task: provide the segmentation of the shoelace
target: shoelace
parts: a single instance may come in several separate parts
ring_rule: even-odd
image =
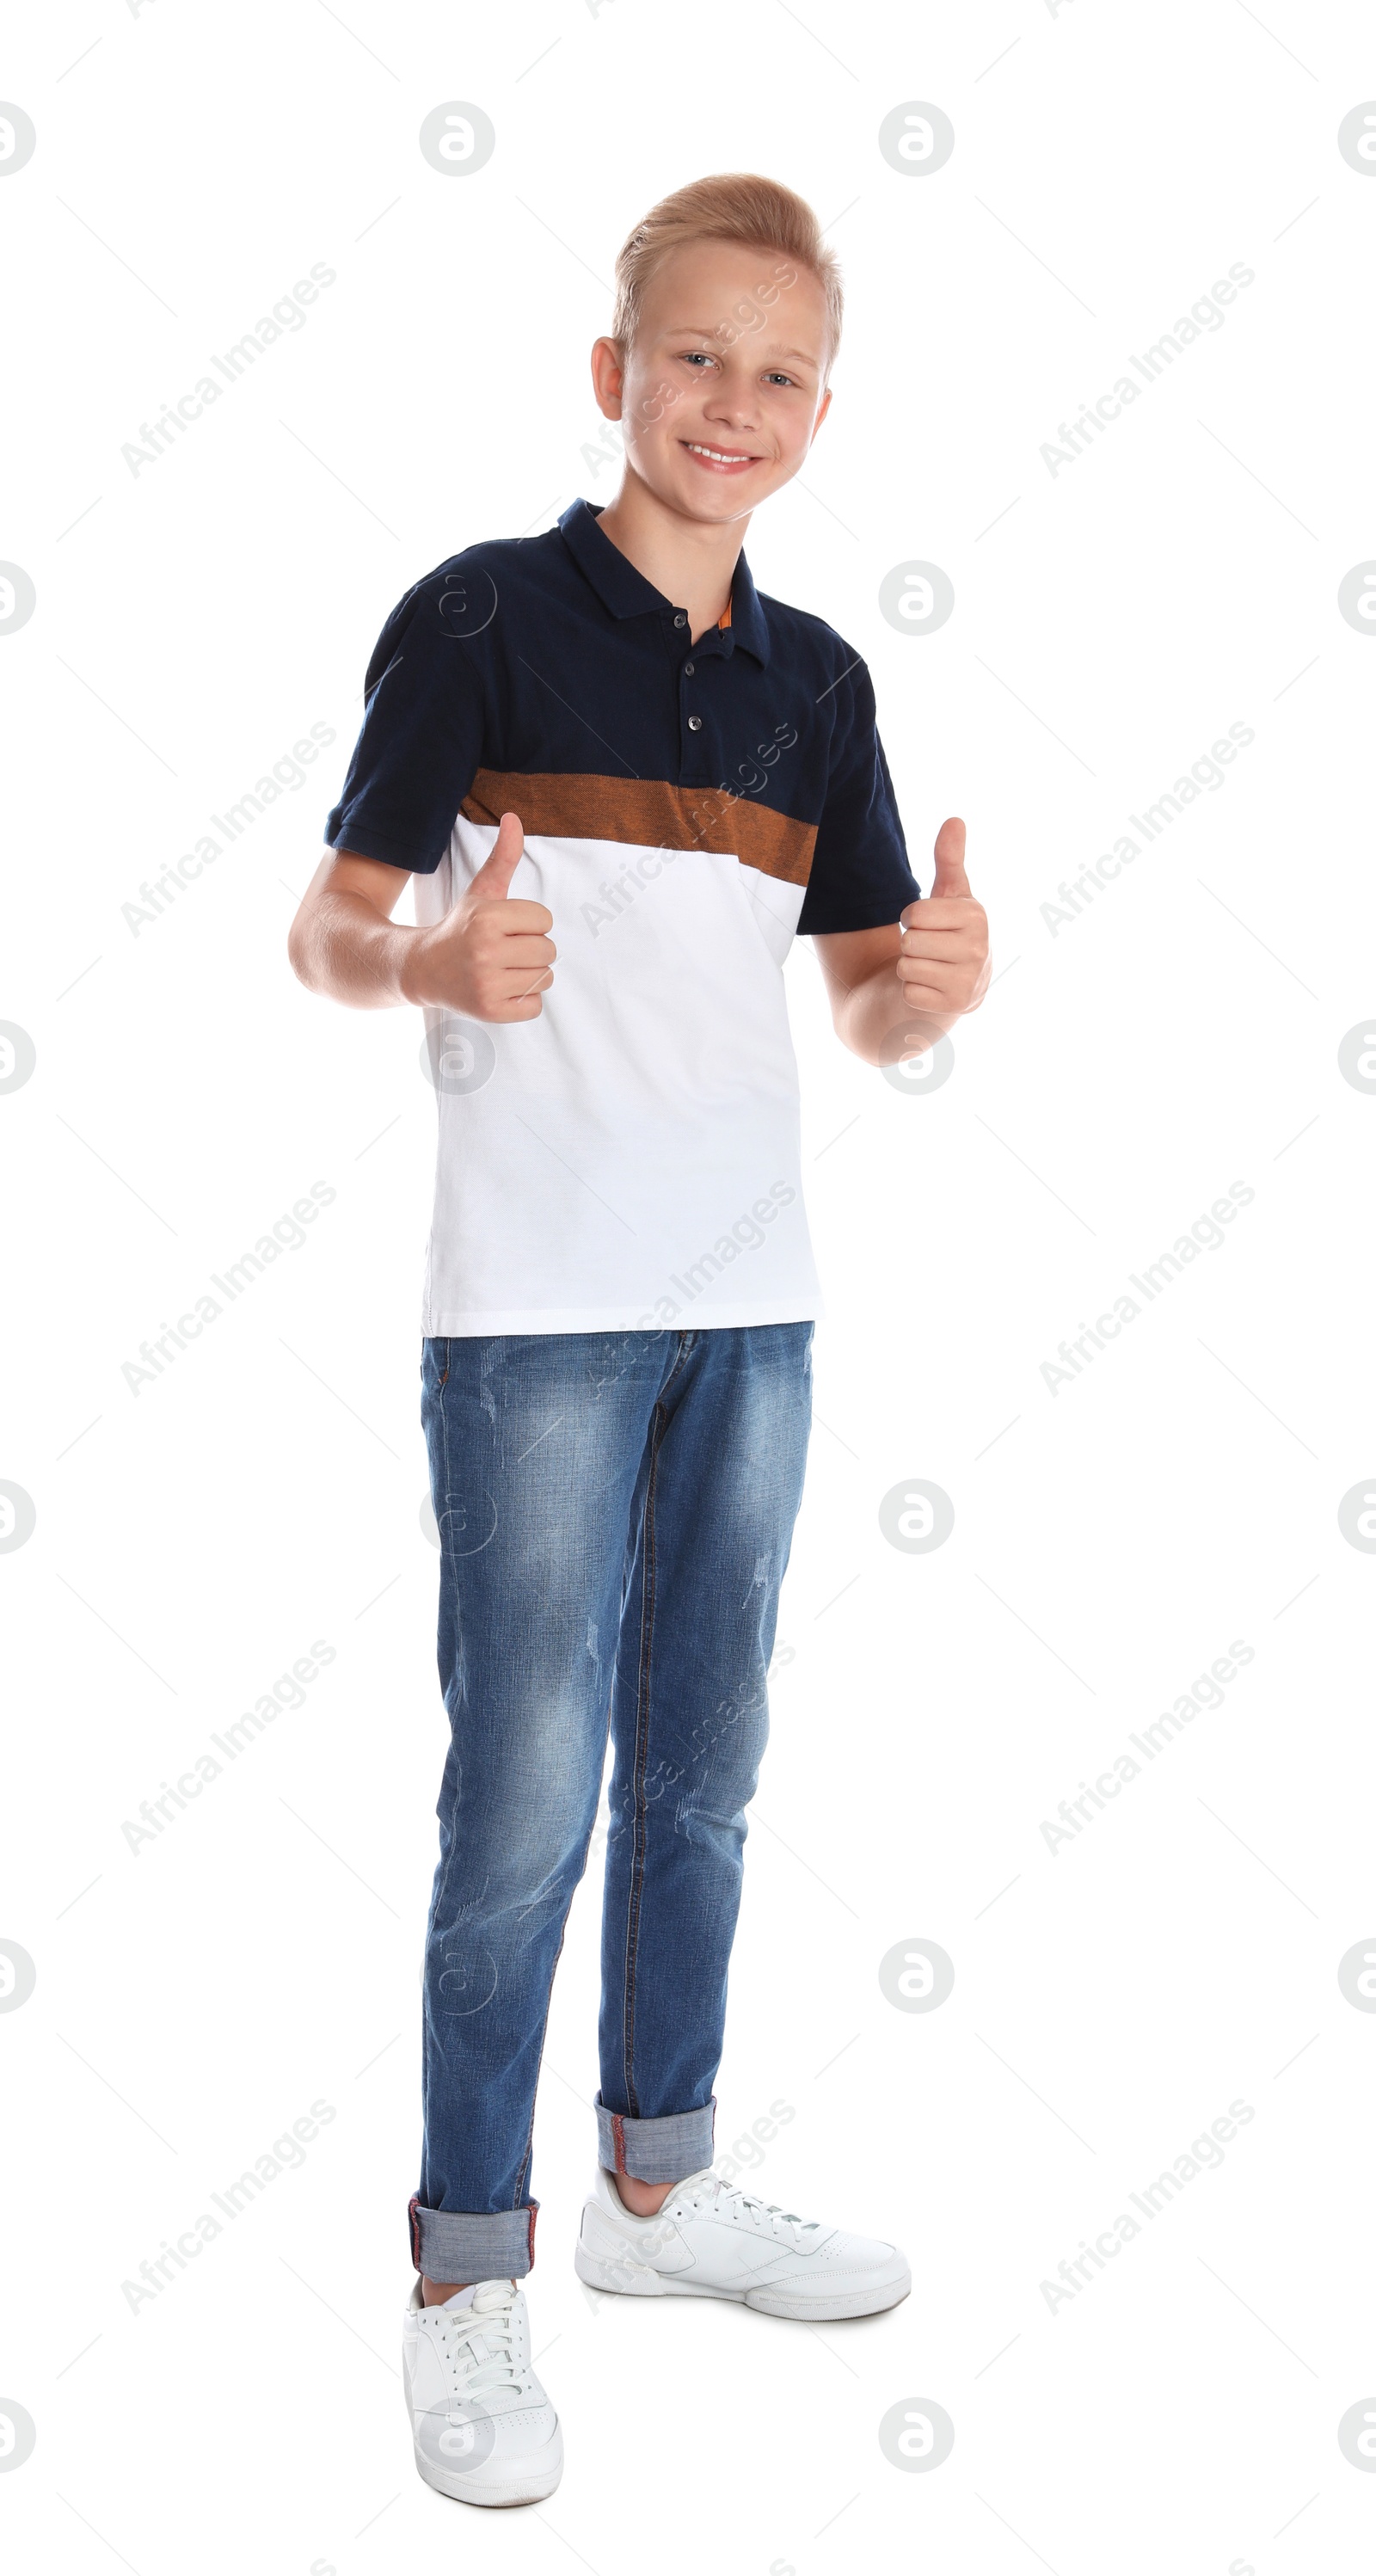
[[[795,2230],[793,2243],[799,2247],[801,2235],[820,2226],[821,2222],[803,2221],[798,2214],[787,2212],[777,2205],[763,2203],[754,2195],[738,2187],[725,2184],[716,2177],[711,2177],[716,2189],[706,2188],[704,2197],[721,2199],[733,2199],[768,2222],[776,2237],[785,2229]]]
[[[517,2293],[510,2283],[479,2283],[469,2306],[457,2312],[440,2309],[427,2312],[440,2328],[442,2348],[457,2398],[479,2397],[507,2388],[518,2389],[524,2385],[524,2375],[516,2360],[514,2307]],[[503,2347],[498,2352],[479,2353],[475,2348],[479,2339]]]

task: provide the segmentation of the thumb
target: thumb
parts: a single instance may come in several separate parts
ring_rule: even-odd
[[[480,900],[504,899],[508,896],[512,877],[524,851],[523,829],[519,816],[509,811],[501,816],[495,843],[486,860],[470,882],[469,893]]]
[[[969,896],[971,891],[965,872],[966,825],[960,818],[948,818],[941,827],[935,841],[936,870],[932,891],[933,897]]]

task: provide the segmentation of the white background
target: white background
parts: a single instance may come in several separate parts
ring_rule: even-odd
[[[1376,90],[1369,12],[1275,0],[982,0],[966,6],[413,5],[56,0],[13,20],[1,85],[38,127],[35,156],[0,186],[8,275],[4,555],[36,585],[33,617],[0,639],[11,876],[1,1014],[33,1037],[34,1077],[3,1098],[10,1374],[0,1474],[33,1496],[36,1530],[0,1567],[17,1673],[6,1692],[4,1922],[38,1967],[33,1998],[0,2022],[9,2110],[0,2391],[34,2419],[35,2451],[0,2487],[17,2567],[365,2575],[414,2563],[817,2576],[856,2567],[1338,2576],[1373,2565],[1376,2482],[1342,2455],[1338,2420],[1374,2393],[1370,2017],[1339,1992],[1339,1958],[1376,1934],[1367,1640],[1376,1563],[1339,1532],[1338,1501],[1376,1467],[1369,1375],[1371,1099],[1339,1074],[1338,1043],[1372,1006],[1368,711],[1376,644],[1338,615],[1338,582],[1372,550],[1369,335],[1376,186],[1338,154],[1338,121]],[[768,2199],[904,2241],[915,2291],[884,2320],[814,2331],[715,2305],[591,2299],[569,2261],[593,2147],[597,1870],[574,1902],[536,2121],[534,2343],[566,2428],[567,2474],[546,2506],[491,2518],[443,2503],[415,2480],[396,2364],[418,2146],[419,1961],[445,1732],[432,1648],[438,1559],[423,1531],[417,1316],[435,1125],[415,1014],[347,1014],[296,985],[283,946],[356,730],[367,653],[401,591],[460,546],[547,526],[575,494],[610,498],[587,369],[623,233],[669,187],[743,167],[804,191],[843,254],[850,298],[833,410],[805,472],[748,534],[758,584],[827,617],[867,657],[916,864],[945,813],[964,813],[1000,975],[941,1090],[905,1096],[836,1046],[806,942],[790,960],[814,1230],[827,1287],[810,1480],[789,1580],[719,2088],[719,2151],[781,2100],[794,2111],[753,2176]],[[135,1396],[120,1369],[317,1179],[337,1193],[307,1239]],[[136,1856],[120,1827],[320,1637],[337,1652],[304,1699]],[[166,455],[133,475],[120,451],[318,261],[337,282]],[[318,2098],[336,2112],[303,2161],[135,2313],[121,2287]],[[1040,1825],[1238,1638],[1254,1661],[1117,1800],[1053,1854]],[[1054,937],[1040,909],[1235,722],[1256,735],[1226,776]],[[1040,448],[1239,261],[1255,282],[1084,455],[1052,476]],[[121,910],[316,722],[336,733],[318,765],[136,937]],[[1052,1394],[1040,1367],[1237,1180],[1255,1199],[1111,1346]],[[1253,2110],[1223,2158],[1054,2310],[1041,2287],[1236,2100]],[[418,152],[421,118],[452,98],[483,105],[498,139],[482,172],[444,178]],[[877,608],[884,574],[915,557],[947,570],[957,606],[940,633],[897,634]],[[908,99],[942,105],[957,137],[944,170],[903,176],[878,151],[880,120]],[[927,1556],[885,1542],[879,1500],[915,1476],[951,1495],[955,1532]],[[885,2001],[880,1958],[925,1939],[950,1952],[955,1990],[929,2015]],[[956,2425],[944,2465],[909,2475],[880,2449],[881,2418],[926,2398]]]

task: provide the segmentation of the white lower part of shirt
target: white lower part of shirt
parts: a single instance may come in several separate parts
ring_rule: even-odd
[[[823,1312],[801,1189],[798,1082],[782,976],[804,890],[717,853],[530,836],[510,894],[547,905],[558,959],[537,1020],[486,1024],[427,1009],[427,1052],[439,1110],[436,1188],[422,1314],[425,1335],[706,1328],[807,1320]],[[440,869],[414,879],[417,921],[441,920],[492,849],[496,829],[459,819]]]

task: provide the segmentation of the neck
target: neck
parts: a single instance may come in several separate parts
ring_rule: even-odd
[[[722,523],[693,520],[667,506],[629,466],[617,496],[601,513],[597,526],[654,586],[688,614],[693,641],[719,621],[729,602],[733,578],[750,514]]]

